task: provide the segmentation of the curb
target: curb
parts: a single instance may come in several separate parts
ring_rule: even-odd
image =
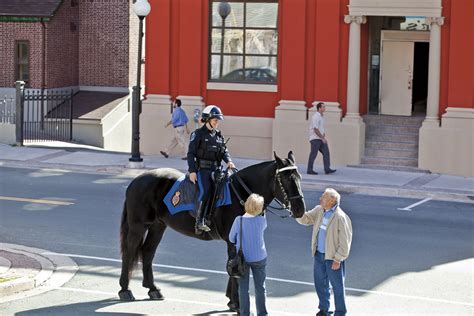
[[[332,182],[328,182],[324,183],[320,182],[304,182],[303,180],[302,185],[303,189],[324,191],[326,188],[331,187],[340,192],[361,194],[373,196],[401,197],[408,198],[430,198],[434,200],[449,201],[468,203],[474,203],[474,196],[467,194],[454,192],[438,191],[430,190],[430,191],[411,188],[390,187],[388,186],[383,187],[381,186],[369,186],[361,184],[352,184]]]
[[[5,243],[0,243],[0,250],[7,252],[24,255],[38,263],[42,268],[33,276],[25,276],[8,281],[0,283],[0,304],[15,300],[40,294],[62,286],[72,278],[78,270],[78,266],[71,258],[55,254],[46,250],[18,245]],[[7,263],[8,259],[2,257],[3,264]]]

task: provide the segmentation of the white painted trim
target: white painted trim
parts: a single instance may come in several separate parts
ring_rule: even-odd
[[[182,103],[182,106],[192,106],[203,107],[205,104],[202,96],[183,96],[179,95],[178,97],[177,95],[177,99],[180,99]]]
[[[221,90],[240,91],[244,91],[267,92],[278,92],[278,86],[269,84],[255,84],[233,83],[211,82],[207,82],[207,90]]]
[[[391,1],[369,0],[350,0],[349,9],[349,15],[381,16],[415,16],[436,17],[441,16],[442,9],[441,0],[401,0]]]
[[[82,91],[89,91],[108,92],[114,92],[118,93],[119,92],[129,93],[133,90],[132,89],[131,87],[116,87],[96,86],[79,86],[79,90]],[[142,87],[142,91],[144,91],[144,87]]]
[[[406,31],[386,30],[382,30],[381,33],[381,41],[400,41],[423,42],[429,42],[430,40],[430,32],[428,31]]]
[[[169,95],[151,94],[147,94],[145,99],[141,102],[144,104],[146,103],[155,104],[163,104],[170,105],[172,101],[171,100],[171,96]]]
[[[307,110],[305,101],[293,100],[281,100],[280,99],[279,104],[276,108],[276,109],[281,110],[290,110],[305,111]]]
[[[325,107],[329,107],[333,108],[336,107],[340,107],[340,103],[339,102],[331,101],[327,101],[317,100],[312,102],[312,106],[314,107],[320,102],[324,103],[327,106]]]
[[[474,119],[474,109],[470,108],[466,108],[448,107],[447,109],[446,107],[446,111],[443,115],[442,113],[442,118],[450,118],[469,119]]]

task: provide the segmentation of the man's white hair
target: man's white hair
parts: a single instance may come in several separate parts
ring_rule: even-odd
[[[331,198],[335,198],[336,200],[337,205],[341,204],[340,203],[340,195],[335,189],[331,188],[326,188],[325,191]]]

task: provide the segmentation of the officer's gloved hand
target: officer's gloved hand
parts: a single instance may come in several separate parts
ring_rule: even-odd
[[[193,173],[190,173],[189,178],[192,183],[195,184],[197,180],[197,174],[195,172],[191,172]]]

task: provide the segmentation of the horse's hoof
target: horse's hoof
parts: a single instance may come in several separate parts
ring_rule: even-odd
[[[150,290],[148,293],[149,296],[151,300],[164,300],[164,296],[161,294],[160,290],[156,289],[157,290]]]
[[[130,290],[122,290],[118,293],[121,301],[134,301],[135,299],[135,298]]]
[[[239,309],[239,304],[234,302],[230,302],[226,305],[228,306],[230,311],[237,312],[237,314],[240,310]]]

